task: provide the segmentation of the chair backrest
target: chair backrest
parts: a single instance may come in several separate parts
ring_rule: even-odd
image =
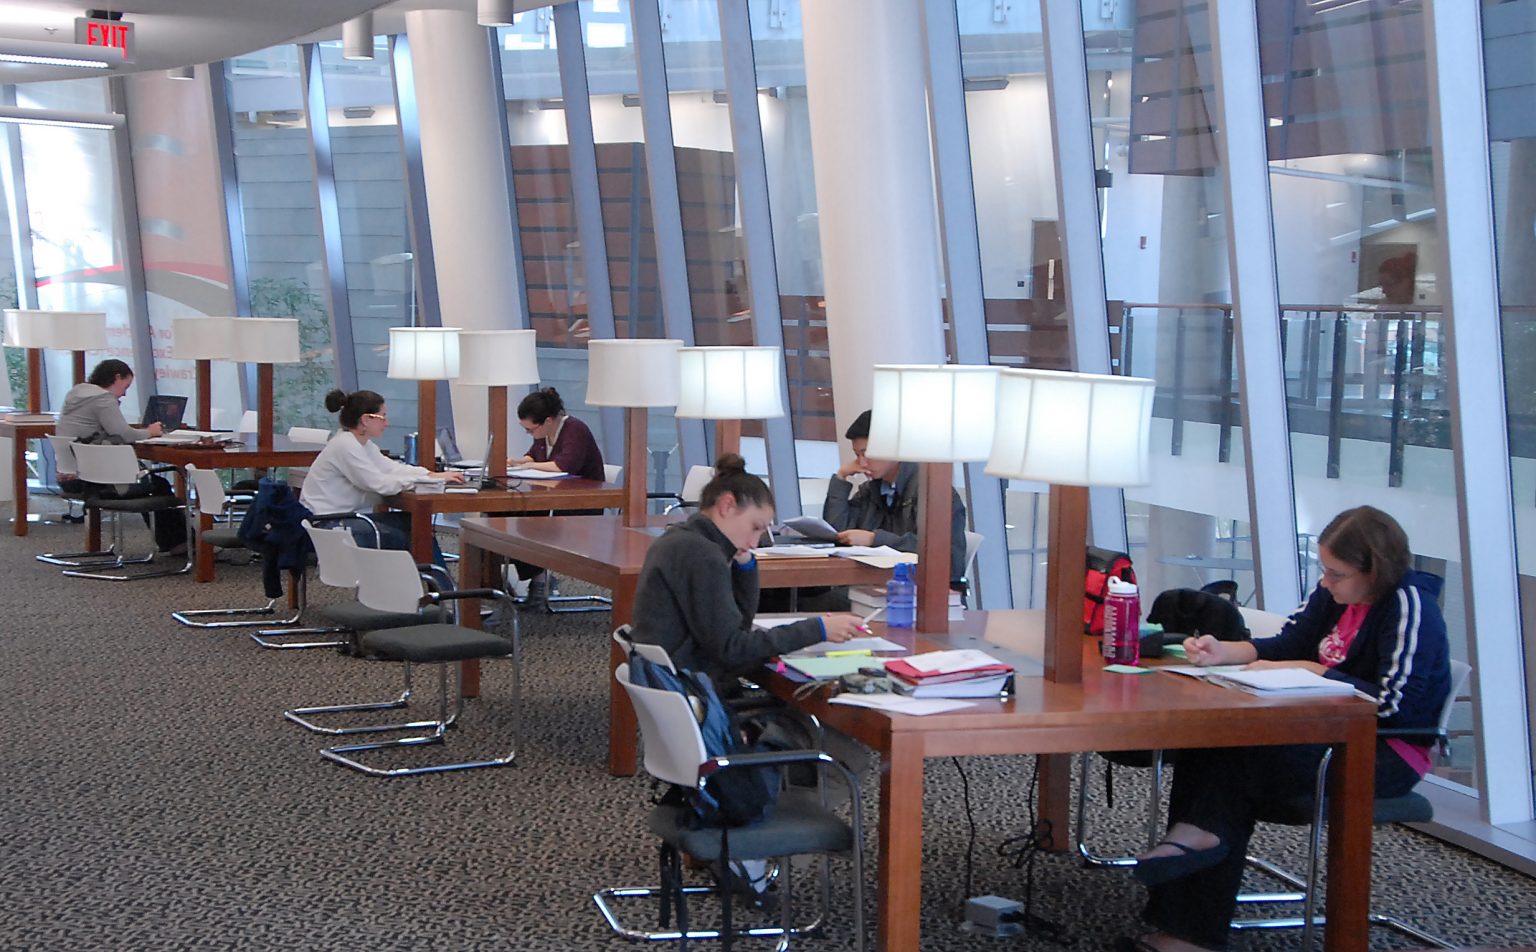
[[[716,474],[714,468],[706,465],[695,465],[690,468],[686,476],[679,495],[685,505],[694,506],[698,505],[704,488]]]
[[[352,589],[359,585],[359,571],[355,554],[358,549],[350,531],[345,528],[319,528],[305,519],[304,525],[315,550],[318,564],[318,576],[321,582],[332,587]]]
[[[48,435],[47,439],[54,453],[56,472],[60,474],[76,474],[77,466],[73,450],[73,442],[71,438],[55,435]]]
[[[237,432],[245,433],[256,432],[259,425],[259,419],[257,411],[253,410],[245,410],[241,416],[237,430]]]
[[[359,570],[358,600],[365,606],[376,610],[408,614],[418,612],[423,591],[419,572],[410,553],[404,550],[357,547],[353,554]]]
[[[624,625],[612,632],[612,638],[626,656],[636,654],[655,664],[675,673],[676,669],[667,650],[658,645],[634,642],[629,638],[630,626]]]
[[[1287,615],[1249,607],[1239,606],[1239,611],[1250,633],[1250,637],[1254,639],[1272,637],[1278,634],[1288,619]]]
[[[86,444],[80,443],[73,446],[77,475],[84,481],[104,485],[127,486],[138,481],[140,471],[138,458],[132,446],[124,444]]]
[[[198,469],[195,465],[189,464],[186,467],[187,476],[195,495],[198,512],[211,515],[223,511],[227,500],[226,492],[217,473],[211,470]]]
[[[1442,745],[1448,741],[1449,723],[1453,708],[1458,696],[1465,685],[1472,671],[1472,667],[1466,662],[1450,659],[1450,686],[1437,723],[1437,731]]]
[[[969,577],[979,548],[985,538],[983,534],[974,531],[966,530],[963,569],[967,577]]]
[[[622,481],[624,466],[615,464],[604,464],[605,481],[611,483],[617,483]]]
[[[686,697],[674,691],[648,688],[630,683],[629,666],[626,662],[617,668],[614,675],[629,695],[635,709],[643,741],[645,770],[657,779],[687,787],[697,787],[699,767],[708,757],[698,723]]]
[[[326,429],[313,427],[293,426],[287,432],[288,438],[294,442],[310,444],[324,444],[328,442],[332,432]]]

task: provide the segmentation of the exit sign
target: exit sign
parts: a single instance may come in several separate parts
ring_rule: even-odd
[[[127,21],[80,17],[75,19],[75,44],[113,51],[119,54],[124,62],[133,62],[133,25]]]

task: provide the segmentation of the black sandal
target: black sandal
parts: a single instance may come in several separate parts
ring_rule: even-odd
[[[1148,886],[1156,886],[1182,878],[1215,866],[1225,859],[1229,851],[1227,844],[1223,841],[1208,849],[1198,850],[1173,840],[1164,840],[1157,845],[1173,846],[1183,852],[1176,855],[1139,860],[1133,870],[1133,874],[1137,880]]]

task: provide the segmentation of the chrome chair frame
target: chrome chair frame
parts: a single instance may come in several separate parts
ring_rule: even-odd
[[[247,493],[230,494],[226,492],[215,471],[202,470],[190,464],[185,468],[195,504],[188,507],[188,548],[192,558],[196,560],[198,548],[208,544],[199,528],[201,517],[208,508],[218,512],[213,518],[227,528],[233,524],[233,514],[240,501],[248,502],[252,497]],[[273,624],[284,625],[296,623],[302,611],[302,605],[287,619],[271,619],[277,612],[279,598],[270,598],[264,606],[251,608],[180,610],[171,613],[171,617],[182,625],[204,629],[239,628]],[[238,619],[254,615],[263,617],[256,621]],[[215,616],[224,620],[206,621],[196,620]]]
[[[111,514],[113,540],[110,550],[117,557],[112,561],[66,570],[60,574],[70,577],[119,582],[128,582],[186,574],[193,569],[190,546],[181,567],[118,575],[100,571],[153,562],[156,554],[153,550],[144,557],[128,557],[123,554],[126,547],[122,515],[128,508],[115,508],[110,504],[119,500],[89,497],[85,505]],[[72,447],[77,465],[77,473],[83,481],[107,485],[130,485],[138,480],[139,464],[131,446],[114,444],[79,444]],[[160,507],[152,512],[186,508],[184,504],[178,501],[173,505]]]
[[[122,560],[109,549],[68,553],[46,553],[35,556],[37,561],[60,566],[74,568],[122,565]],[[56,471],[63,470],[73,475],[76,466],[71,439],[50,434],[47,439],[54,453]],[[64,494],[61,488],[61,496],[69,500],[77,500],[84,504],[89,498],[88,493]]]
[[[304,636],[320,636],[333,634],[350,633],[350,629],[339,626],[323,626],[265,628],[249,635],[252,641],[263,649],[278,650],[302,650],[340,646],[346,644],[346,640],[277,641],[272,639],[281,637]],[[365,512],[312,515],[311,522],[334,522],[357,521],[364,523],[372,529],[375,549],[379,546],[380,538],[378,526]],[[307,607],[307,572],[300,571],[291,574],[295,590],[296,615],[289,621],[276,622],[280,625],[297,625]]]

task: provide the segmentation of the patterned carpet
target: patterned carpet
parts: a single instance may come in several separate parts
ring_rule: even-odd
[[[324,741],[280,718],[286,706],[390,697],[399,685],[398,667],[317,651],[263,652],[241,633],[197,631],[173,623],[169,610],[259,602],[258,566],[220,566],[218,583],[198,586],[185,577],[121,584],[66,579],[31,556],[78,546],[79,527],[46,525],[0,544],[0,605],[12,622],[0,641],[0,711],[7,726],[0,786],[0,948],[38,950],[280,949],[373,950],[612,950],[630,947],[610,933],[589,898],[598,887],[654,881],[655,845],[642,826],[652,788],[643,778],[611,778],[605,773],[606,614],[524,617],[524,695],[517,767],[397,780],[371,779],[325,762],[315,753]],[[1025,826],[1029,758],[977,758],[963,762],[977,834],[969,891],[966,886],[968,821],[956,764],[933,761],[928,774],[923,910],[925,950],[1061,948],[1041,935],[991,941],[959,931],[956,912],[966,892],[1023,898],[1025,875],[998,854],[999,844]],[[1379,830],[1376,849],[1376,905],[1467,945],[1536,945],[1533,881],[1417,833]],[[1043,856],[1035,863],[1035,911],[1062,926],[1076,949],[1107,949],[1115,936],[1136,930],[1141,891],[1126,872],[1086,870],[1065,856]],[[510,747],[514,722],[506,665],[489,665],[483,694],[450,738],[450,754],[494,755]],[[1115,809],[1092,805],[1106,848],[1135,843],[1145,772],[1120,770]],[[852,949],[849,915],[839,911],[824,934],[796,948]],[[1293,831],[1263,832],[1264,852],[1295,861],[1299,842]],[[1235,938],[1236,949],[1295,949],[1296,933]],[[876,775],[866,751],[841,748],[863,767],[866,801],[873,816]],[[840,910],[850,902],[846,862],[835,861],[833,903]],[[1412,943],[1378,933],[1374,949],[1399,949]],[[421,678],[417,697],[434,698],[435,682]]]

